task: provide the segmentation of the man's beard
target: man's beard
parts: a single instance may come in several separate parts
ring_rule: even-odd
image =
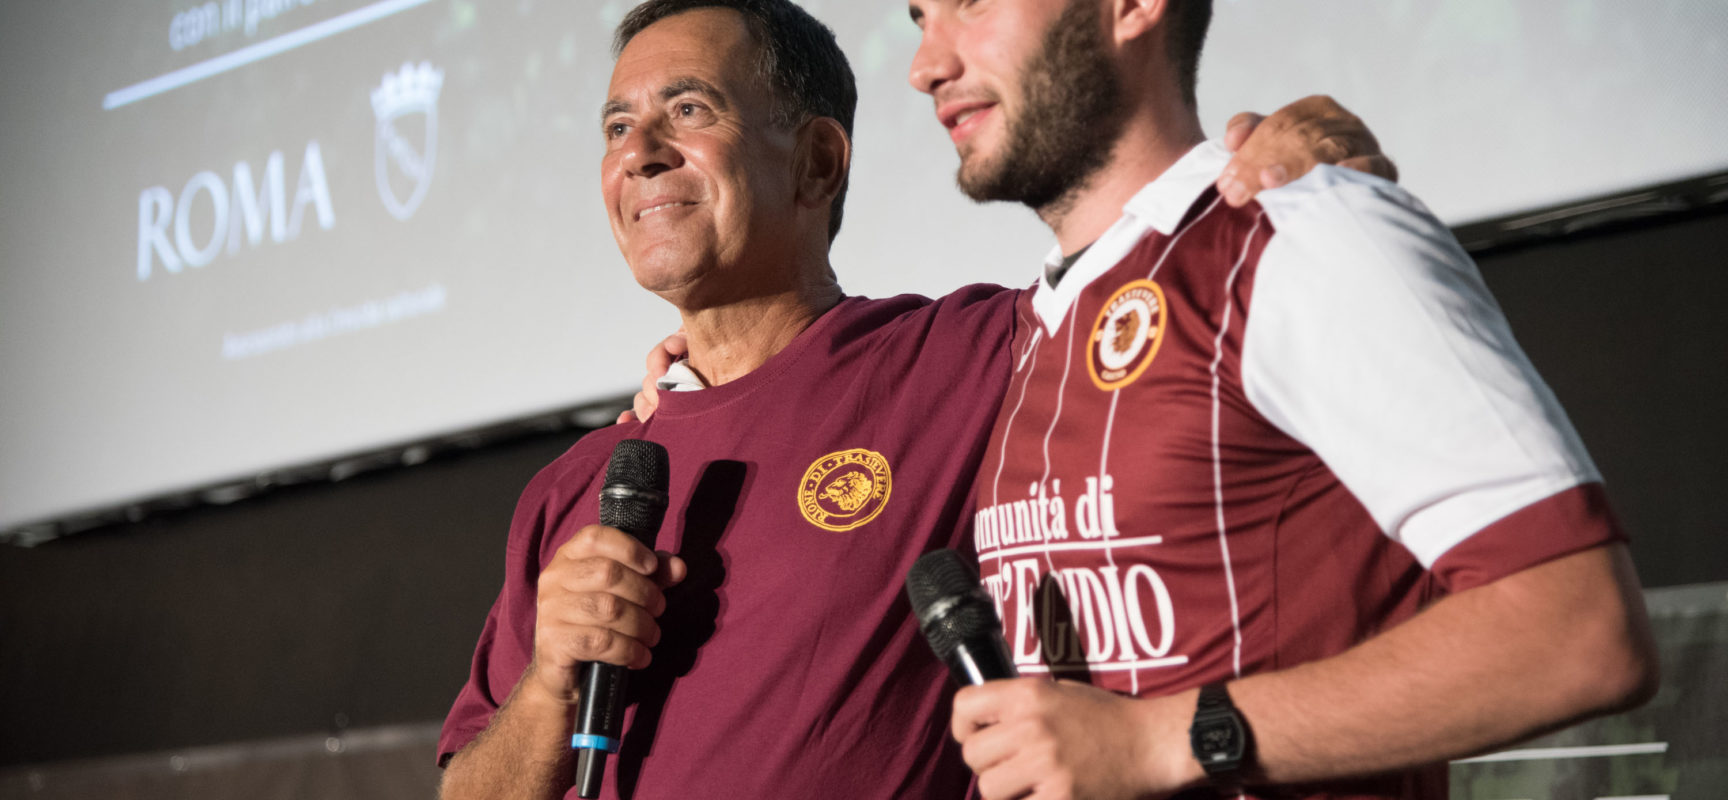
[[[978,164],[970,172],[963,163],[956,179],[961,190],[974,201],[1002,200],[1020,202],[1040,212],[1065,205],[1109,159],[1111,149],[1121,133],[1126,118],[1120,82],[1106,55],[1099,5],[1095,0],[1072,0],[1047,31],[1041,49],[1030,58],[1021,73],[1022,103],[1018,115],[1006,121],[1007,143],[996,159]]]

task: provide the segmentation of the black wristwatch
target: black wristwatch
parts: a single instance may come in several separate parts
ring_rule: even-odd
[[[1207,774],[1213,787],[1227,791],[1235,791],[1241,787],[1240,774],[1249,761],[1251,748],[1251,734],[1246,722],[1233,704],[1223,683],[1212,683],[1200,689],[1194,720],[1189,730],[1192,753]]]

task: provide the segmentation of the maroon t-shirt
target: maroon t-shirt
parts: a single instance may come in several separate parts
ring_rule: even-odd
[[[693,392],[664,392],[652,420],[595,431],[535,477],[522,496],[510,531],[504,586],[484,625],[470,676],[445,723],[439,746],[441,762],[475,738],[516,684],[532,651],[537,578],[543,565],[576,530],[598,520],[597,497],[611,449],[622,438],[652,439],[670,450],[672,502],[655,546],[678,553],[690,566],[690,578],[670,591],[652,666],[635,674],[621,751],[607,762],[604,797],[961,797],[971,778],[948,732],[948,679],[917,631],[901,586],[917,556],[940,547],[967,549],[975,476],[1007,380],[1016,291],[970,286],[944,298],[845,299],[756,371],[727,384]]]

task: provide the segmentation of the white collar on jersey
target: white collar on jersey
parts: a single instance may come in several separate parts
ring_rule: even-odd
[[[1032,300],[1033,307],[1048,333],[1054,335],[1082,290],[1122,260],[1151,229],[1171,236],[1194,202],[1217,178],[1231,155],[1218,141],[1207,141],[1194,147],[1163,173],[1140,190],[1125,204],[1122,216],[1093,243],[1053,289],[1042,276]],[[1045,260],[1046,268],[1061,264],[1062,252],[1059,245],[1052,248]]]

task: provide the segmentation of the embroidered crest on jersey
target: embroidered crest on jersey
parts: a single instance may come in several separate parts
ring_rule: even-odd
[[[1161,344],[1166,326],[1166,308],[1162,289],[1151,280],[1136,280],[1122,286],[1105,302],[1093,327],[1087,349],[1090,374],[1095,386],[1106,391],[1112,391],[1133,382],[1144,372],[1155,356]]]
[[[892,480],[890,467],[886,458],[877,452],[864,449],[850,449],[825,455],[811,465],[801,480],[798,491],[798,505],[805,518],[814,525],[830,531],[843,532],[862,526],[876,517],[888,503]]]

